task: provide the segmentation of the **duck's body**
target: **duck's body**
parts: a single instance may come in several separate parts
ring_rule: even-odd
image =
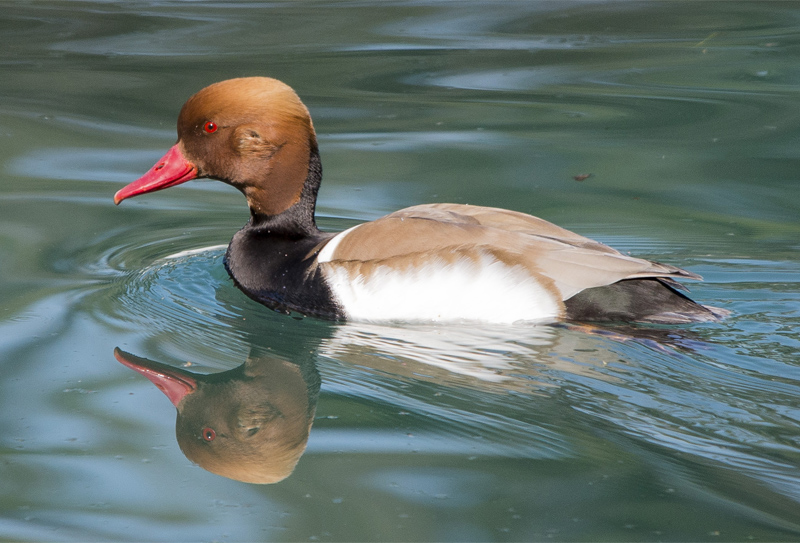
[[[614,249],[529,215],[501,209],[453,204],[431,204],[411,207],[334,235],[318,231],[314,219],[315,202],[322,175],[315,134],[307,111],[290,87],[269,78],[246,78],[221,82],[200,91],[185,103],[178,122],[179,142],[145,176],[118,192],[114,201],[178,184],[196,177],[216,177],[242,190],[252,211],[249,223],[233,237],[224,262],[235,283],[250,297],[274,309],[331,319],[425,321],[470,320],[496,322],[576,320],[609,320],[677,323],[716,320],[724,312],[697,304],[675,290],[674,278],[701,279],[696,274],[671,266],[623,255]]]

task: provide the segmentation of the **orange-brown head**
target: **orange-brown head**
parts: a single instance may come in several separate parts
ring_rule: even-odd
[[[264,77],[249,77],[227,80],[210,85],[189,98],[181,110],[178,120],[178,141],[158,163],[139,179],[117,192],[114,199],[117,204],[129,197],[170,187],[195,178],[211,177],[229,183],[243,192],[254,215],[274,216],[284,212],[300,201],[309,172],[312,155],[317,153],[316,137],[308,110],[290,87],[277,80]],[[316,197],[315,186],[311,196]]]

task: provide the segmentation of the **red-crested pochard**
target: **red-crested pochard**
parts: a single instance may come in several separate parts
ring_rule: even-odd
[[[232,239],[225,257],[225,266],[237,286],[251,298],[275,310],[334,319],[409,321],[443,321],[464,320],[509,323],[519,321],[631,321],[660,323],[716,321],[728,312],[698,304],[676,290],[681,287],[674,279],[702,279],[698,275],[673,266],[627,256],[607,246],[526,214],[502,209],[456,204],[432,204],[413,206],[336,234],[321,232],[315,224],[315,206],[322,172],[316,136],[308,110],[290,87],[272,78],[251,77],[222,81],[206,87],[188,99],[178,117],[178,141],[150,171],[115,194],[115,204],[130,197],[171,187],[196,178],[215,178],[236,187],[245,195],[251,212],[250,220]]]

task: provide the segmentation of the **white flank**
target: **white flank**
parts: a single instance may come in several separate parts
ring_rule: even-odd
[[[334,236],[323,248],[319,253],[316,260],[321,263],[326,262],[330,262],[337,247],[344,237],[360,225],[356,225]]]
[[[409,269],[396,269],[387,265],[377,267],[369,277],[361,275],[353,278],[347,269],[334,261],[321,264],[333,294],[345,312],[348,319],[360,321],[431,321],[435,322],[474,321],[506,324],[521,321],[549,321],[559,317],[561,303],[522,266],[510,266],[499,261],[487,252],[446,262],[442,259],[432,259],[423,266]]]

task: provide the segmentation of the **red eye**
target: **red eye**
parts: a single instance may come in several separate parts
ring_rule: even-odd
[[[210,442],[214,440],[216,436],[216,432],[211,428],[204,428],[202,431],[202,437],[206,442]]]
[[[215,122],[210,121],[208,121],[204,124],[203,128],[206,133],[213,133],[217,131],[218,127]]]

